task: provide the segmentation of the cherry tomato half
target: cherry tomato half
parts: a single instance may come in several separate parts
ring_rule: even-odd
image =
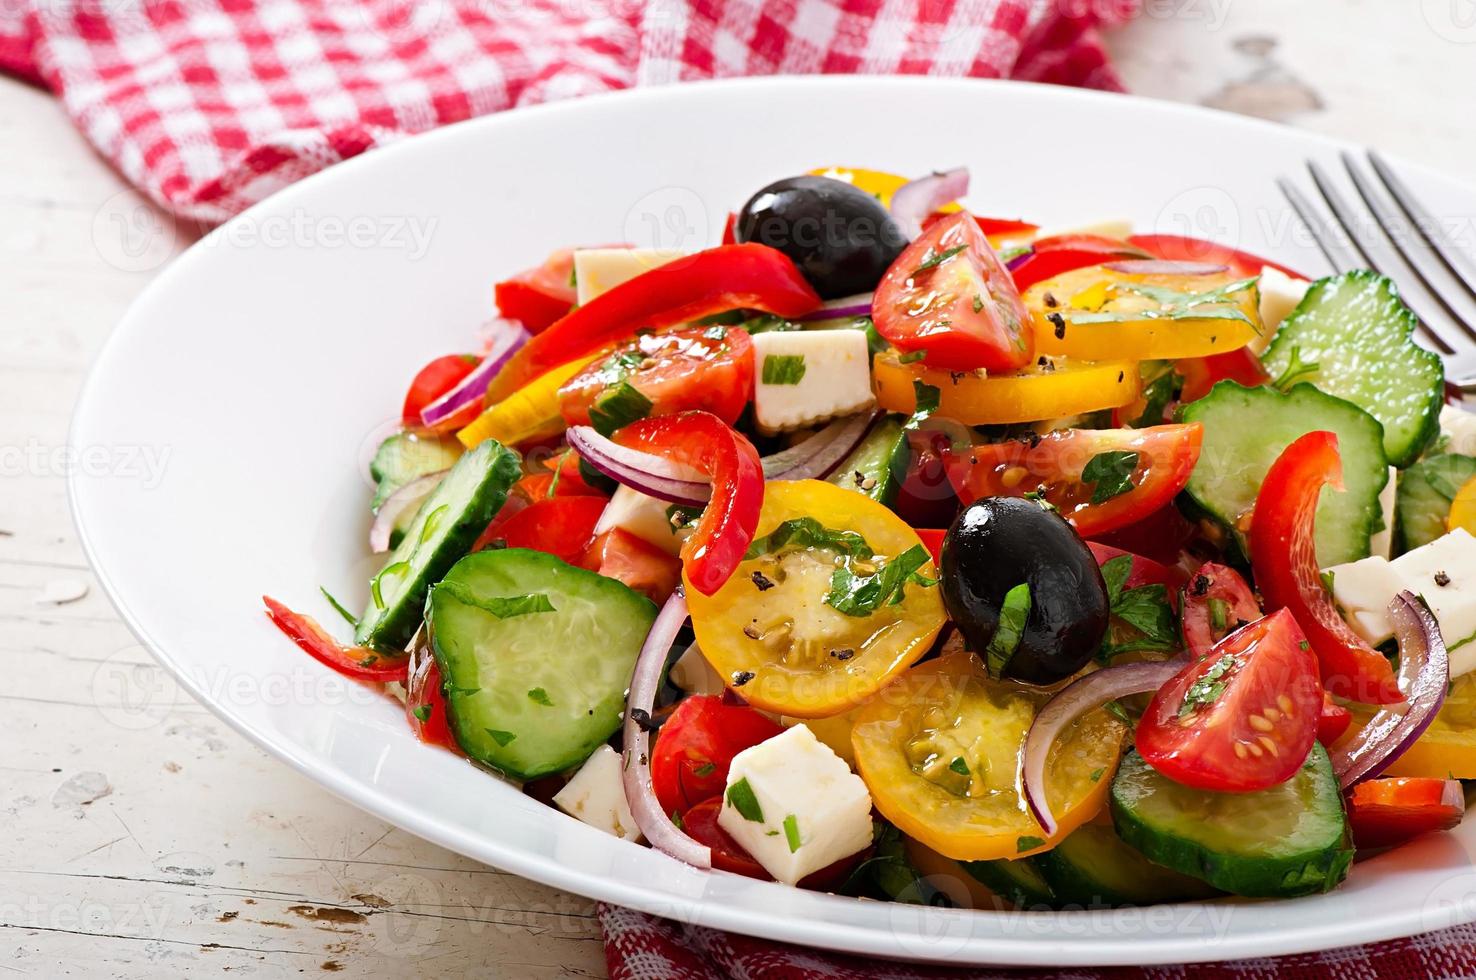
[[[783,732],[783,728],[753,708],[727,704],[718,696],[693,695],[680,702],[657,733],[650,762],[654,790],[665,814],[685,814],[691,807],[723,793],[732,759],[738,753]]]
[[[494,292],[495,301],[501,316],[521,322],[531,333],[538,333],[568,313],[576,301],[577,292],[573,280],[573,249],[561,249],[551,254],[542,265],[524,271],[509,279],[496,284]]]
[[[1426,833],[1451,829],[1459,824],[1465,812],[1464,797],[1460,782],[1456,780],[1412,777],[1371,779],[1356,785],[1348,798],[1348,814],[1355,845],[1362,849],[1392,846]]]
[[[643,593],[660,607],[669,598],[681,581],[681,563],[680,559],[617,526],[595,538],[579,563],[583,567],[619,581],[635,591]]]
[[[1202,659],[1194,660],[1157,692],[1136,727],[1136,747],[1148,764],[1172,780],[1191,787],[1220,792],[1249,792],[1280,784],[1298,772],[1314,742],[1323,700],[1316,659],[1295,619],[1284,610],[1262,618],[1227,636]]]
[[[435,359],[420,370],[413,380],[405,397],[402,413],[404,423],[414,427],[422,426],[421,413],[426,407],[456,386],[479,365],[481,359],[471,354],[453,354]],[[449,430],[464,424],[481,411],[480,402],[473,402],[469,409],[470,417],[463,418],[463,413],[459,412],[446,420],[440,428]]]
[[[1183,571],[1176,566],[1166,565],[1147,557],[1114,546],[1088,540],[1087,546],[1100,566],[1111,560],[1125,555],[1131,558],[1131,569],[1123,585],[1124,591],[1147,585],[1160,584],[1165,586],[1170,603],[1177,605],[1177,591],[1183,586],[1186,577]]]
[[[1095,430],[1063,429],[1034,440],[975,446],[970,452],[953,456],[949,464],[949,478],[965,504],[986,496],[1022,496],[1033,491],[1041,494],[1086,538],[1130,525],[1167,506],[1185,485],[1199,457],[1203,431],[1201,424],[1165,425],[1139,429]]]
[[[903,251],[884,276],[872,303],[877,332],[903,352],[926,351],[922,361],[929,366],[962,372],[982,368],[992,372],[1018,370],[1034,359],[1033,338],[1029,315],[1009,274],[972,215],[962,212],[932,225]]]
[[[1193,659],[1208,656],[1212,648],[1226,636],[1240,627],[1261,618],[1262,612],[1256,597],[1239,573],[1226,566],[1212,562],[1202,565],[1190,579],[1184,594],[1182,624],[1186,645]]]
[[[587,496],[554,496],[538,500],[521,510],[500,526],[498,534],[508,547],[538,550],[555,556],[570,564],[579,564],[594,537],[594,529],[607,504],[603,497]]]

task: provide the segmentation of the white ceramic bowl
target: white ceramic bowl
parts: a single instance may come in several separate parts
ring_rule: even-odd
[[[1112,95],[1012,83],[835,77],[755,80],[647,90],[504,114],[452,127],[339,165],[243,214],[169,267],[138,301],[107,343],[76,409],[72,445],[117,462],[74,469],[70,489],[81,537],[105,590],[135,633],[193,694],[240,731],[333,792],[411,832],[489,864],[575,892],[690,922],[805,944],[900,958],[979,964],[1141,964],[1269,955],[1366,942],[1476,919],[1475,826],[1360,864],[1336,893],[1291,901],[1173,906],[1134,910],[1009,914],[932,909],[838,898],[686,867],[654,851],[610,838],[539,804],[448,753],[416,743],[396,706],[341,681],[299,652],[269,625],[257,597],[266,592],[333,622],[316,593],[321,584],[358,604],[364,596],[369,454],[394,418],[411,373],[432,356],[472,348],[477,326],[491,314],[491,283],[565,244],[619,241],[694,248],[717,241],[725,215],[765,182],[827,163],[908,173],[968,164],[975,211],[1058,224],[1124,216],[1142,229],[1214,237],[1321,275],[1327,269],[1272,185],[1312,155],[1334,165],[1340,144],[1285,128],[1191,108]],[[1471,215],[1476,194],[1412,167],[1405,173],[1438,215]]]

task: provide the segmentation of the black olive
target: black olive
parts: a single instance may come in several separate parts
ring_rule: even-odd
[[[756,242],[774,247],[792,259],[822,298],[830,299],[873,291],[886,271],[908,243],[898,225],[875,197],[842,181],[816,176],[800,176],[777,181],[761,189],[742,207],[734,227],[738,242]]]
[[[1019,643],[1005,667],[1004,675],[1027,683],[1049,685],[1080,671],[1098,649],[1109,626],[1110,606],[1105,583],[1092,553],[1068,522],[1031,500],[1005,497],[982,498],[964,509],[947,532],[942,547],[941,578],[942,595],[949,614],[972,649],[983,654],[998,629],[1006,593],[1024,582],[1030,587],[1031,605]]]

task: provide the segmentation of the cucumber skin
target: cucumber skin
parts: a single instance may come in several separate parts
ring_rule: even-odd
[[[397,490],[418,478],[453,466],[463,453],[463,449],[454,438],[422,437],[406,432],[398,432],[382,441],[369,465],[370,478],[377,484],[371,503],[371,512],[377,513],[385,501]],[[404,448],[407,444],[418,448],[414,457]]]
[[[1367,446],[1356,448],[1349,432],[1339,433],[1345,484],[1354,484],[1348,476],[1353,466],[1367,466],[1370,455],[1377,472],[1362,505],[1362,517],[1357,526],[1335,529],[1324,513],[1330,502],[1350,500],[1345,493],[1336,498],[1325,497],[1318,508],[1317,547],[1319,567],[1345,563],[1369,556],[1371,539],[1383,516],[1377,496],[1388,481],[1388,469],[1383,450],[1382,425],[1362,408],[1305,383],[1295,385],[1286,394],[1267,387],[1248,388],[1233,381],[1221,381],[1204,397],[1179,409],[1179,422],[1201,422],[1206,426],[1201,457],[1184,490],[1195,510],[1205,514],[1227,529],[1234,542],[1233,554],[1250,555],[1244,535],[1234,526],[1239,513],[1228,513],[1214,486],[1208,485],[1212,477],[1207,463],[1245,458],[1241,448],[1249,437],[1259,447],[1276,445],[1276,455],[1299,436],[1326,426],[1318,426],[1317,402],[1326,411],[1342,414],[1346,428],[1358,427]],[[1283,442],[1268,435],[1258,416],[1269,409],[1290,414],[1297,422],[1285,429],[1296,433]],[[1228,421],[1215,414],[1221,403],[1230,403],[1237,398],[1243,403]],[[1275,457],[1271,458],[1253,481],[1259,486]],[[1220,423],[1241,429],[1226,437]],[[1254,495],[1246,504],[1246,509],[1254,505]]]
[[[830,483],[861,494],[888,507],[892,505],[910,460],[910,448],[901,423],[891,416],[880,420],[851,454],[828,479]],[[855,476],[857,472],[876,481],[876,485],[870,490],[864,490],[856,483]]]
[[[1220,893],[1204,882],[1164,867],[1152,866],[1139,852],[1122,841],[1111,826],[1089,823],[1079,828],[1053,849],[1033,856],[1034,860],[1062,906],[1090,908],[1136,906],[1211,898]],[[1106,884],[1074,855],[1073,838],[1082,835],[1075,843],[1105,851],[1099,857],[1110,861],[1131,862],[1132,867],[1123,868],[1129,875],[1142,874],[1138,888],[1130,890],[1118,889]]]
[[[1022,909],[1056,908],[1060,902],[1032,856],[1012,860],[1005,859],[959,862],[965,871],[998,896]]]
[[[483,714],[458,707],[465,695],[454,687],[459,672],[449,638],[435,627],[441,602],[461,603],[453,595],[440,599],[441,588],[431,587],[426,614],[433,655],[447,687],[448,720],[458,744],[470,757],[524,782],[576,767],[617,731],[622,723],[625,693],[640,645],[659,612],[653,602],[617,580],[567,564],[553,555],[527,549],[491,549],[464,556],[442,581],[460,580],[490,569],[492,575],[514,571],[519,587],[531,592],[567,592],[574,586],[605,597],[607,605],[625,604],[627,614],[639,620],[639,629],[632,632],[628,660],[602,698],[593,703],[567,703],[555,690],[558,675],[570,669],[566,659],[551,655],[543,664],[554,677],[521,676],[498,681],[515,698],[524,698],[531,689],[545,687],[554,692],[555,706],[528,709],[541,725],[538,732],[518,732],[519,718],[498,718],[496,722],[517,737],[502,745],[489,735]],[[605,661],[622,652],[605,643],[597,653]],[[618,613],[607,607],[599,619],[603,625],[616,620]],[[536,617],[555,617],[562,600],[554,598],[555,612],[531,614]],[[561,740],[560,723],[573,737]],[[511,565],[512,569],[498,570],[498,565]],[[549,583],[562,579],[559,589]],[[539,582],[540,572],[546,573],[546,581]],[[507,621],[517,625],[523,616]]]
[[[1410,390],[1410,404],[1390,413],[1387,405],[1365,405],[1360,403],[1362,372],[1345,369],[1325,377],[1320,372],[1310,380],[1322,390],[1365,408],[1385,426],[1384,443],[1389,464],[1401,468],[1411,465],[1439,434],[1439,414],[1444,403],[1444,366],[1438,355],[1415,344],[1412,337],[1418,319],[1399,297],[1396,285],[1386,277],[1370,270],[1355,270],[1313,282],[1300,304],[1283,321],[1261,358],[1271,377],[1275,378],[1290,364],[1292,348],[1300,347],[1304,361],[1327,363],[1330,345],[1310,344],[1302,323],[1318,317],[1318,307],[1325,303],[1333,307],[1332,316],[1338,316],[1337,305],[1347,305],[1371,295],[1380,308],[1359,318],[1360,331],[1345,330],[1338,348],[1368,355],[1378,366],[1378,383],[1385,394],[1394,387]],[[1375,320],[1394,324],[1394,336],[1366,329],[1366,323]],[[1344,288],[1362,292],[1349,299],[1339,294]],[[1384,341],[1383,348],[1368,342],[1369,337]],[[1416,398],[1420,388],[1424,389],[1422,400]]]
[[[1326,849],[1309,862],[1305,857],[1261,858],[1223,855],[1195,841],[1182,839],[1139,820],[1129,807],[1122,805],[1115,790],[1111,795],[1111,813],[1121,838],[1155,863],[1206,882],[1220,890],[1245,897],[1286,898],[1331,891],[1344,879],[1355,855],[1340,792],[1326,750],[1316,742],[1308,759],[1317,770],[1316,776],[1324,785],[1319,787],[1319,797],[1337,806],[1343,824],[1340,844]],[[1118,775],[1135,765],[1147,766],[1135,750],[1125,758]]]
[[[372,595],[355,633],[355,643],[385,652],[401,652],[423,620],[425,603],[430,584],[440,580],[469,549],[501,508],[512,485],[521,476],[521,463],[518,454],[491,439],[461,457],[443,482],[426,499],[418,513],[430,514],[442,505],[442,489],[452,484],[457,471],[464,467],[483,466],[485,471],[469,504],[439,536],[440,544],[426,561],[420,578],[382,609],[377,609]],[[382,568],[416,557],[421,542],[419,533],[412,534],[420,525],[418,515],[403,538],[391,552]]]
[[[1442,481],[1445,490],[1457,490],[1467,481],[1476,476],[1476,457],[1444,452],[1426,457],[1400,473],[1396,498],[1393,546],[1396,556],[1432,541],[1446,533],[1445,522],[1450,510],[1451,498],[1433,486],[1432,481]],[[1429,506],[1439,500],[1438,514]]]

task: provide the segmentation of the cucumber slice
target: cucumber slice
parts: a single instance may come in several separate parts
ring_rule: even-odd
[[[1426,457],[1399,474],[1395,508],[1394,549],[1396,554],[1401,554],[1428,543],[1444,535],[1453,499],[1461,487],[1476,475],[1476,457],[1448,453]]]
[[[860,493],[886,506],[891,506],[909,462],[909,446],[901,422],[889,416],[877,423],[861,443],[828,479],[831,483]]]
[[[1289,781],[1266,790],[1246,793],[1215,793],[1183,786],[1154,771],[1135,750],[1124,759],[1111,787],[1111,808],[1117,833],[1152,862],[1200,879],[1224,891],[1248,897],[1290,897],[1331,890],[1345,877],[1353,857],[1341,794],[1326,750],[1315,743],[1305,763]]]
[[[1444,400],[1444,369],[1439,357],[1411,340],[1418,319],[1400,299],[1393,281],[1370,270],[1358,270],[1313,282],[1300,304],[1282,323],[1261,359],[1272,378],[1278,378],[1292,366],[1295,359],[1318,368],[1299,377],[1326,392],[1351,402],[1371,413],[1384,427],[1384,445],[1389,464],[1402,468],[1413,463],[1438,435],[1438,419]]]
[[[962,867],[973,877],[997,895],[1020,908],[1053,908],[1061,903],[1033,857],[1018,859],[962,862]]]
[[[377,485],[371,504],[371,510],[376,513],[388,497],[401,487],[422,476],[448,469],[460,458],[464,450],[457,439],[420,435],[409,432],[400,432],[389,437],[378,448],[370,464],[370,475]]]
[[[457,741],[468,755],[516,778],[528,780],[576,767],[617,730],[623,719],[625,693],[637,657],[658,611],[652,601],[615,580],[567,564],[552,555],[526,549],[483,550],[461,559],[431,591],[427,611],[433,652],[446,684],[449,720]]]
[[[490,439],[462,457],[421,506],[407,530],[371,583],[371,597],[354,636],[358,644],[386,651],[402,650],[422,621],[428,586],[442,577],[458,559],[468,551],[502,505],[512,484],[521,476],[519,455]]]
[[[1181,408],[1180,420],[1204,424],[1202,453],[1185,489],[1200,509],[1233,532],[1242,552],[1248,554],[1243,536],[1261,484],[1274,461],[1291,442],[1309,431],[1330,430],[1338,435],[1345,492],[1325,490],[1316,517],[1317,556],[1320,568],[1368,557],[1371,537],[1381,526],[1379,495],[1388,480],[1381,424],[1361,408],[1307,384],[1297,384],[1287,394],[1268,387],[1247,388],[1229,380],[1216,385],[1208,395]]]
[[[1111,826],[1103,823],[1087,823],[1075,830],[1055,847],[1032,858],[1062,905],[1089,908],[1108,906],[1143,905],[1202,899],[1219,893],[1205,882],[1153,863],[1123,841]]]

